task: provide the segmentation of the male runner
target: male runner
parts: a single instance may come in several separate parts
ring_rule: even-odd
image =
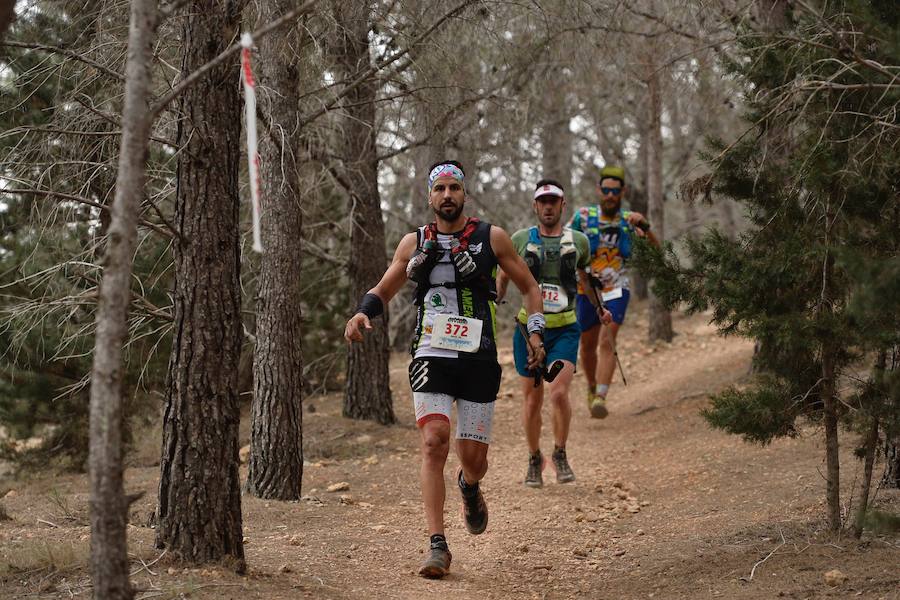
[[[463,215],[466,196],[463,169],[457,161],[443,161],[431,167],[428,180],[429,202],[437,220],[402,237],[392,261],[379,283],[364,296],[355,315],[346,323],[345,338],[350,342],[363,340],[363,330],[372,328],[370,322],[410,278],[417,284],[415,302],[418,307],[417,325],[412,345],[413,360],[408,368],[421,444],[422,462],[420,479],[430,540],[430,552],[418,574],[427,578],[441,578],[449,572],[451,556],[444,533],[443,512],[445,489],[443,472],[449,449],[451,404],[457,402],[456,451],[461,464],[455,479],[462,495],[462,508],[466,528],[472,535],[484,532],[489,514],[479,484],[486,472],[494,402],[500,385],[501,369],[497,360],[495,333],[495,271],[499,264],[523,293],[528,314],[527,327],[533,352],[529,353],[528,366],[539,367],[545,358],[542,343],[544,324],[539,287],[514,249],[508,234],[503,229]]]
[[[581,327],[581,358],[588,384],[588,405],[592,418],[605,418],[608,413],[606,400],[615,367],[615,346],[617,334],[624,320],[630,296],[626,262],[632,251],[632,235],[645,236],[657,246],[659,242],[649,230],[650,225],[642,214],[631,211],[622,211],[621,206],[626,190],[624,169],[616,166],[606,166],[601,169],[597,187],[600,203],[580,208],[573,216],[570,228],[582,232],[589,238],[591,257],[591,274],[606,307],[612,314],[612,323],[601,328],[595,307],[594,289],[579,283],[576,307],[578,322]],[[602,341],[599,346],[599,361],[597,356],[598,341]]]
[[[533,198],[533,209],[539,220],[539,225],[517,231],[511,238],[515,248],[541,286],[546,327],[544,341],[548,365],[560,359],[564,366],[549,385],[554,443],[552,460],[558,483],[574,482],[575,476],[567,460],[566,446],[571,418],[569,390],[574,373],[580,332],[574,309],[578,281],[585,278],[584,269],[590,265],[589,241],[584,234],[562,226],[561,218],[566,204],[562,185],[553,179],[543,179],[537,183]],[[513,336],[514,357],[524,397],[523,420],[529,452],[528,466],[524,484],[530,487],[541,487],[543,483],[542,472],[545,462],[539,447],[542,422],[543,387],[529,370],[526,341],[517,327]],[[505,296],[508,280],[503,270],[498,274],[498,300]],[[517,318],[524,324],[527,312],[522,307]],[[611,317],[607,311],[603,321],[608,323]]]

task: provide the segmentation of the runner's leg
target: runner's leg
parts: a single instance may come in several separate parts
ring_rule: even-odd
[[[598,358],[597,354],[600,329],[600,325],[596,325],[581,333],[580,342],[580,352],[583,370],[587,380],[589,394],[593,393],[596,387],[597,381]]]
[[[449,451],[450,429],[450,422],[442,419],[433,419],[424,423],[420,428],[422,461],[420,479],[423,500],[428,528],[430,534],[444,534],[443,513],[445,497],[444,468]]]
[[[596,381],[600,384],[609,386],[611,382],[616,366],[614,351],[617,335],[620,325],[614,322],[608,325],[604,325],[600,334],[599,349],[599,357],[597,362]]]
[[[568,437],[572,413],[569,397],[569,391],[575,370],[575,365],[567,360],[563,360],[564,367],[553,382],[549,384],[549,391],[552,410],[552,422],[554,438],[556,447],[564,448]]]
[[[543,384],[534,387],[534,377],[520,377],[520,386],[523,392],[523,412],[522,416],[529,453],[533,454],[539,450],[542,422]]]

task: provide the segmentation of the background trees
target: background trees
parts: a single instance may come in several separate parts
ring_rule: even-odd
[[[689,267],[684,267],[672,251],[655,272],[665,279],[658,288],[670,304],[683,300],[694,310],[713,308],[713,319],[724,332],[749,336],[761,342],[755,359],[763,372],[753,387],[732,389],[715,398],[704,414],[713,425],[761,443],[795,432],[801,414],[822,423],[825,444],[827,517],[832,530],[840,529],[849,515],[843,514],[840,495],[839,432],[842,423],[861,433],[860,453],[865,462],[863,482],[852,527],[861,534],[879,429],[884,428],[887,440],[895,439],[898,415],[893,357],[898,344],[898,322],[885,311],[886,291],[896,283],[892,266],[898,255],[897,137],[896,118],[900,90],[895,81],[900,62],[897,45],[880,41],[896,39],[898,22],[874,5],[854,3],[820,9],[804,4],[791,14],[795,31],[743,37],[731,67],[751,84],[747,134],[715,156],[713,177],[704,180],[706,190],[740,200],[751,220],[751,229],[734,240],[716,229],[688,244]],[[870,303],[874,293],[883,299],[879,304]]]
[[[378,277],[399,237],[431,218],[425,203],[424,172],[435,159],[457,158],[467,167],[473,214],[513,230],[529,224],[532,183],[545,174],[565,181],[572,206],[592,202],[598,166],[619,163],[628,173],[631,207],[646,212],[685,263],[668,263],[682,277],[660,282],[661,297],[700,309],[711,304],[722,327],[761,340],[762,387],[725,393],[709,410],[710,421],[758,440],[791,433],[800,414],[822,419],[835,445],[840,422],[864,434],[866,460],[880,444],[895,445],[897,322],[884,298],[896,293],[896,21],[889,2],[847,2],[823,14],[802,2],[788,14],[784,2],[570,1],[532,3],[416,0],[407,2],[324,3],[257,44],[266,253],[253,256],[242,233],[243,159],[235,54],[176,95],[173,90],[234,42],[239,31],[281,17],[295,3],[198,0],[171,18],[181,4],[164,5],[147,91],[158,117],[150,129],[146,180],[137,206],[135,250],[119,247],[110,216],[125,150],[119,141],[133,118],[123,116],[128,2],[46,1],[31,3],[4,37],[0,99],[0,417],[12,437],[39,436],[56,461],[65,450],[68,467],[84,468],[92,349],[102,337],[95,325],[105,259],[120,251],[133,260],[121,381],[126,445],[133,424],[165,414],[158,539],[190,562],[231,556],[242,563],[237,442],[242,393],[253,400],[248,490],[258,495],[297,499],[302,471],[301,394],[344,389],[346,416],[391,423],[394,419],[387,369],[389,335],[395,348],[407,348],[411,314],[407,294],[401,294],[367,344],[348,352],[339,332],[348,312]],[[667,309],[654,303],[652,338],[671,336]],[[830,471],[831,524],[836,522],[837,471]],[[717,138],[709,163],[697,158],[706,136]],[[684,202],[675,192],[683,183],[707,204]],[[718,234],[694,240],[711,223]],[[748,123],[738,125],[738,110],[748,110]],[[187,499],[196,487],[206,497]],[[754,234],[739,235],[748,222]]]

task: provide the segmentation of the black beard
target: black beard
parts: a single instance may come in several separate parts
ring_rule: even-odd
[[[617,203],[614,208],[608,209],[601,204],[601,210],[602,214],[606,217],[613,217],[619,212],[621,204]]]
[[[453,209],[453,212],[449,213],[442,212],[446,209],[442,208],[432,208],[437,218],[441,220],[446,222],[451,223],[457,220],[461,215],[463,211],[464,205],[460,205],[460,206]]]

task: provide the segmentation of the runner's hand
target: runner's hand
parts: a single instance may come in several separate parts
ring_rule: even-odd
[[[598,307],[597,312],[598,316],[603,324],[606,325],[610,324],[612,321],[612,317],[611,313],[607,309]]]
[[[546,353],[543,344],[543,340],[539,334],[531,334],[529,337],[530,346],[528,349],[528,361],[527,363],[529,370],[541,367],[543,364],[546,357]]]
[[[363,333],[362,328],[367,329],[372,329],[372,326],[368,317],[362,313],[357,313],[346,323],[344,338],[351,343],[355,341],[358,342],[363,342]]]
[[[632,212],[628,214],[626,219],[629,224],[635,227],[635,232],[638,237],[645,237],[646,233],[639,225],[642,223],[647,223],[646,218],[640,213]]]

